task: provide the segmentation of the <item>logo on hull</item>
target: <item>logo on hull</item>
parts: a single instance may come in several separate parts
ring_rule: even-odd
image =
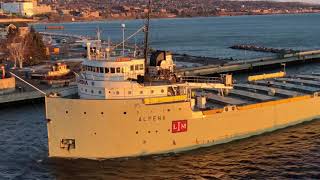
[[[188,124],[187,120],[179,120],[175,121],[172,121],[172,133],[175,133],[186,132],[188,127]]]

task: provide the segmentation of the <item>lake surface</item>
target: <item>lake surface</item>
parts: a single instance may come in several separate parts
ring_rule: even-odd
[[[183,153],[135,158],[98,161],[88,160],[47,159],[47,145],[46,124],[44,112],[44,107],[42,103],[31,103],[24,105],[12,106],[0,109],[0,179],[252,179],[320,179],[320,120],[314,121],[271,133],[231,143],[191,151]],[[197,18],[193,19],[164,19],[152,21],[152,46],[163,49],[172,50],[183,53],[206,56],[243,58],[259,56],[263,54],[231,50],[227,47],[237,43],[255,43],[262,46],[298,49],[320,49],[320,15],[314,14],[304,15],[252,16],[232,17]],[[65,24],[64,32],[88,35],[93,35],[96,27],[98,26],[113,39],[120,35],[120,28],[121,21],[107,22],[77,23]],[[289,73],[301,73],[320,72],[320,64],[315,63],[302,66],[295,66],[288,69]],[[142,21],[126,21],[128,31],[142,25]],[[35,25],[40,31],[44,25]]]
[[[306,14],[302,15],[282,15],[260,16],[215,17],[207,18],[171,19],[159,19],[151,21],[151,47],[159,49],[170,50],[176,52],[202,56],[219,57],[231,57],[241,59],[261,56],[266,54],[246,51],[242,51],[229,49],[229,47],[235,44],[254,44],[262,46],[278,48],[287,48],[301,50],[320,49],[320,14]],[[47,31],[50,32],[56,32],[92,36],[94,37],[98,27],[102,32],[102,38],[106,40],[109,38],[113,41],[117,42],[121,41],[122,37],[121,24],[125,22],[127,29],[126,36],[130,35],[138,29],[143,26],[143,20],[135,20],[133,21],[119,21],[80,23],[73,23],[61,24],[66,28],[61,31]],[[58,25],[56,24],[36,24],[35,27],[38,31],[45,31],[45,26],[50,25]],[[131,41],[143,42],[143,34],[141,34]]]

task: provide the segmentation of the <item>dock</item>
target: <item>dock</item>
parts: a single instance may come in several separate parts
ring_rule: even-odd
[[[13,103],[25,101],[29,101],[38,99],[43,98],[44,98],[44,95],[39,92],[34,90],[35,91],[19,92],[9,93],[4,95],[0,95],[0,104]],[[45,90],[43,91],[46,92],[48,94],[53,92],[58,94],[63,97],[69,96],[77,94],[77,86],[74,85],[72,86],[57,88],[53,88]]]
[[[84,40],[91,39],[90,37],[86,36],[71,34],[62,33],[50,32],[39,32],[39,34],[46,36],[56,37],[67,38],[73,38],[79,40]]]
[[[281,66],[281,64],[300,63],[310,62],[314,62],[320,59],[320,50],[316,50],[312,51],[307,51],[290,54],[284,54],[280,56],[274,57],[269,57],[253,59],[245,60],[232,61],[225,63],[196,67],[185,68],[177,69],[177,72],[179,75],[192,76],[210,75],[222,73],[231,73],[233,72],[249,70],[260,67],[274,66],[276,65]]]

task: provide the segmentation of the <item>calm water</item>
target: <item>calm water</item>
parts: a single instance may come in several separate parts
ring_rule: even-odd
[[[305,15],[286,15],[264,16],[249,16],[227,17],[221,17],[186,19],[168,19],[152,20],[151,25],[151,46],[155,48],[196,55],[218,57],[223,57],[246,58],[254,56],[260,56],[264,54],[234,50],[227,48],[235,44],[242,43],[255,44],[268,47],[302,49],[315,49],[320,48],[320,14],[307,14]],[[127,28],[127,36],[135,31],[144,24],[142,20],[136,20],[134,21],[121,21],[63,24],[66,30],[60,31],[48,31],[50,32],[71,33],[81,35],[95,36],[98,26],[102,31],[102,38],[107,40],[109,36],[112,41],[121,41],[122,36],[121,23],[125,23]],[[45,31],[45,25],[38,24],[34,26],[40,31]],[[143,37],[137,36],[135,42],[143,42]]]
[[[47,159],[47,138],[43,104],[30,103],[26,105],[14,106],[0,109],[0,179],[217,179],[320,179],[320,119],[276,132],[227,144],[191,151],[185,153],[124,159],[98,161],[88,160],[71,160]],[[258,55],[249,53],[245,54],[241,51],[230,50],[226,47],[235,43],[254,42],[258,44],[275,47],[285,47],[297,49],[313,49],[320,48],[319,22],[320,15],[282,15],[280,16],[270,16],[232,17],[185,19],[157,20],[153,21],[153,45],[160,48],[192,53],[198,55],[229,57],[233,56],[252,57]],[[110,22],[106,23],[92,23],[66,24],[66,31],[74,33],[90,33],[99,25],[105,32],[117,34],[119,22]],[[320,64],[310,64],[304,66],[288,68],[290,73],[320,72]],[[126,22],[128,27],[136,27],[142,24],[141,20],[140,21]],[[43,25],[36,25],[39,29]]]

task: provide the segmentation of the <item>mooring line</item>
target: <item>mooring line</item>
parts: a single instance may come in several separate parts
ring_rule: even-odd
[[[31,84],[26,81],[15,74],[11,72],[10,73],[10,74],[17,78],[28,85],[41,93],[46,96],[47,94],[43,91]]]

